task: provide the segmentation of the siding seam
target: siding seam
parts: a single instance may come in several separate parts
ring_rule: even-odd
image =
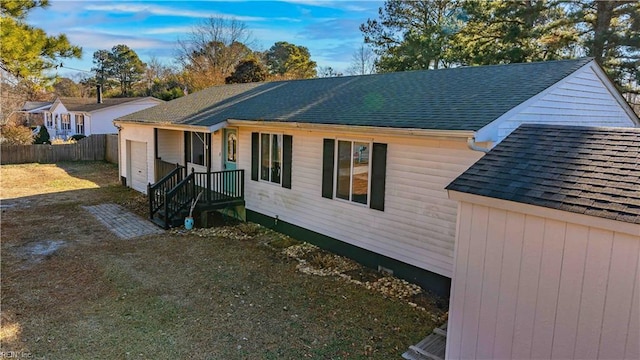
[[[634,308],[633,300],[635,297],[635,295],[638,290],[638,268],[640,261],[640,256],[639,256],[637,257],[636,258],[636,264],[634,273],[636,274],[636,281],[634,281],[633,288],[631,295],[632,302],[629,310],[628,321],[626,329],[626,335],[624,345],[624,357],[626,360],[628,337],[629,339],[629,329],[631,325],[632,316],[631,315],[633,312],[633,306]]]

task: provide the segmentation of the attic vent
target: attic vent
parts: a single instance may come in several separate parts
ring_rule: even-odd
[[[378,265],[378,271],[383,274],[390,276],[393,276],[394,272],[392,269],[388,268]]]

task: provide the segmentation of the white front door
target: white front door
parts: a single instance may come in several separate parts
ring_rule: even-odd
[[[148,182],[147,169],[148,166],[147,161],[147,142],[128,141],[129,171],[128,177],[130,180],[130,186],[136,190],[146,194]]]

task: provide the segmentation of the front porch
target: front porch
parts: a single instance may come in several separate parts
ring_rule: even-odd
[[[148,184],[147,193],[149,200],[149,219],[161,227],[165,229],[182,225],[185,217],[189,215],[190,209],[194,201],[198,198],[197,202],[194,207],[193,214],[197,224],[206,226],[206,216],[208,212],[221,210],[229,212],[235,217],[243,218],[245,201],[244,196],[244,170],[233,170],[201,172],[197,172],[193,169],[188,174],[186,168],[176,164],[174,168],[170,171],[155,184]]]

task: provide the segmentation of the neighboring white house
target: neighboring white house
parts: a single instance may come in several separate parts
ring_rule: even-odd
[[[523,125],[448,186],[450,198],[459,201],[454,273],[450,301],[446,359],[640,359],[640,129],[596,128],[557,126]]]
[[[40,117],[43,125],[47,128],[51,138],[60,138],[65,139],[73,135],[79,134],[88,136],[92,134],[113,134],[118,132],[113,123],[113,119],[157,105],[165,101],[151,97],[123,98],[106,98],[99,100],[92,98],[57,97],[55,101],[48,103],[41,103],[27,102],[23,108],[23,112]]]
[[[120,118],[115,122],[120,128],[120,174],[129,186],[142,192],[161,178],[157,171],[163,163],[179,164],[198,171],[245,169],[247,174],[244,186],[247,218],[358,260],[373,268],[382,267],[438,293],[448,295],[453,272],[457,203],[448,198],[444,187],[480,158],[521,123],[542,122],[560,124],[631,127],[638,126],[638,119],[599,66],[590,59],[393,73],[359,76],[217,86]]]

